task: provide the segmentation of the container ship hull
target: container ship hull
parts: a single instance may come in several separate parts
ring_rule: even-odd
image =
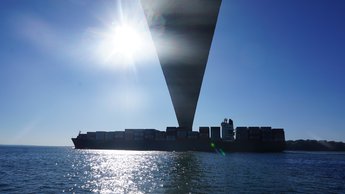
[[[264,142],[260,141],[254,142],[224,141],[200,140],[180,140],[170,141],[164,140],[160,141],[156,140],[126,140],[122,139],[116,140],[93,140],[87,139],[71,138],[75,146],[75,149],[100,149],[123,150],[131,150],[154,151],[190,151],[213,152],[280,152],[284,151],[285,147],[285,142]]]

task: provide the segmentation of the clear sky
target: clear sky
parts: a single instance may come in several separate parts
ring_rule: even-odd
[[[79,131],[114,130],[122,130],[126,128],[153,128],[164,130],[166,126],[177,126],[177,121],[165,82],[139,2],[135,0],[116,1],[60,0],[0,0],[0,144],[67,145],[72,145],[70,138],[76,136]],[[201,125],[209,126],[218,125],[226,117],[233,118],[235,126],[264,126],[281,127],[285,129],[286,139],[320,139],[345,141],[345,0],[223,0],[201,91],[194,122],[194,131]]]

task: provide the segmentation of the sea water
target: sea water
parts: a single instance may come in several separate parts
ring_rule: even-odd
[[[295,152],[273,153],[228,153],[224,154],[216,153],[188,152],[135,151],[105,150],[76,150],[70,147],[41,147],[19,146],[0,146],[0,193],[131,193],[345,193],[345,153],[337,152]]]

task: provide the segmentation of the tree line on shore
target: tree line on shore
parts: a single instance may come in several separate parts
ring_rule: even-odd
[[[322,140],[308,140],[310,139],[305,140],[299,139],[301,140],[290,140],[286,141],[286,150],[301,151],[345,151],[345,143],[343,142],[330,141]]]

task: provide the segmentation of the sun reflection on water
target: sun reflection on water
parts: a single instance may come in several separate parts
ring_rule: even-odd
[[[82,190],[100,193],[138,193],[149,192],[153,190],[157,191],[158,188],[164,186],[160,181],[161,177],[156,176],[156,174],[166,167],[160,152],[149,152],[127,151],[101,150],[78,150],[80,153],[79,157],[75,159],[73,167],[77,176],[70,175],[70,177],[79,177],[81,184],[79,185],[74,185],[76,190],[82,189]],[[73,191],[73,187],[72,189],[68,191]]]
[[[204,156],[207,162],[209,158],[215,154],[204,153],[184,152],[145,151],[99,150],[74,150],[69,159],[72,167],[65,177],[69,183],[69,188],[62,192],[69,192],[84,193],[86,192],[99,193],[188,193],[200,189],[204,191],[210,187],[210,180],[204,179],[203,168],[209,166],[208,163],[205,167],[202,163]]]

